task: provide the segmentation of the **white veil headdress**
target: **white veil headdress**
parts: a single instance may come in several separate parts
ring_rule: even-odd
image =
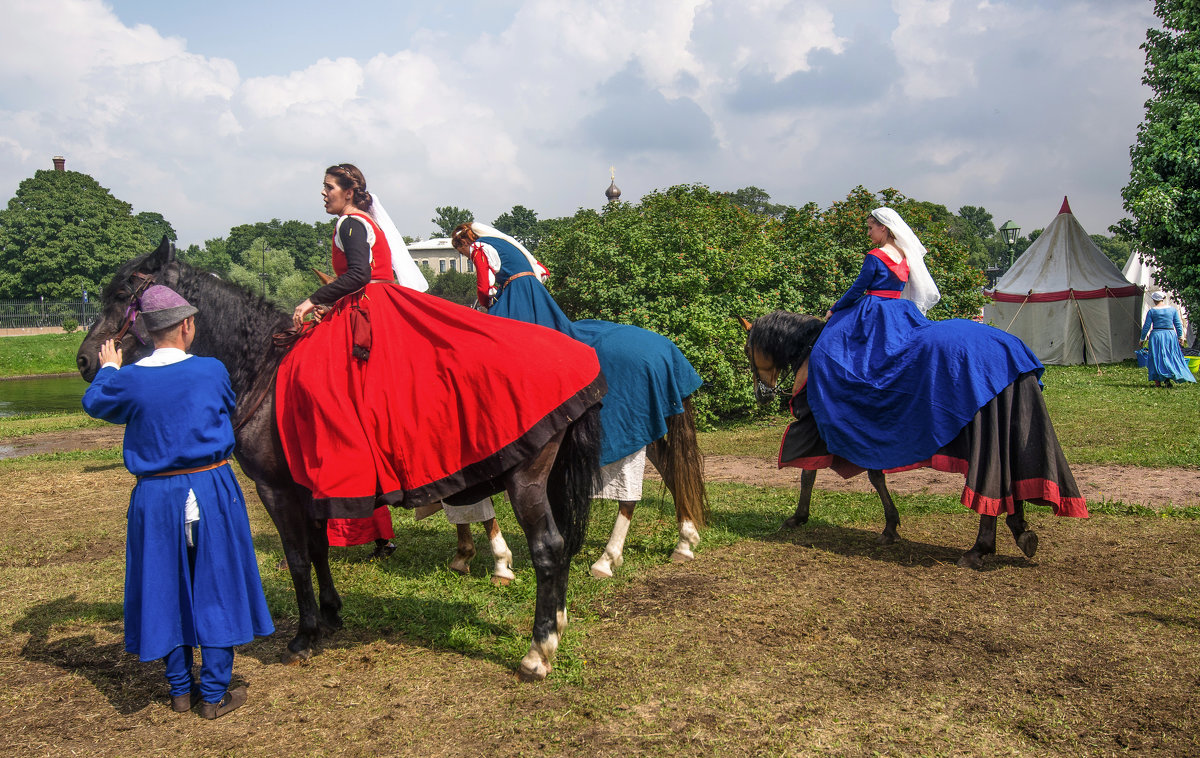
[[[472,221],[471,226],[472,230],[478,237],[495,237],[503,239],[515,246],[527,259],[533,271],[538,274],[538,278],[544,282],[549,276],[549,270],[529,252],[521,242],[509,235],[485,223]]]
[[[409,252],[401,234],[386,211],[378,195],[372,191],[372,204],[369,214],[384,234],[391,252],[392,267],[397,281],[400,285],[423,292],[428,290],[429,284]]]
[[[940,300],[940,293],[924,262],[926,249],[907,224],[894,209],[887,207],[880,207],[871,212],[872,217],[890,231],[895,239],[897,247],[903,252],[909,268],[909,278],[902,292],[901,296],[914,302],[923,315]]]

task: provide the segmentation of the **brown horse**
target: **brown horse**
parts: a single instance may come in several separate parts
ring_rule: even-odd
[[[297,600],[300,627],[283,654],[285,662],[307,659],[323,632],[341,628],[341,602],[329,570],[326,521],[310,517],[311,493],[294,481],[284,456],[276,423],[274,386],[276,371],[287,348],[275,346],[272,335],[289,327],[291,317],[255,295],[177,260],[166,238],[156,251],[123,264],[103,291],[101,314],[79,349],[77,360],[81,375],[90,382],[98,370],[97,351],[105,339],[116,338],[128,363],[150,353],[134,308],[139,293],[151,282],[170,286],[199,309],[193,353],[215,357],[226,365],[238,400],[235,457],[256,488],[280,535]],[[483,488],[506,489],[519,522],[526,534],[537,581],[535,614],[531,647],[518,668],[523,679],[542,679],[550,672],[560,636],[566,625],[566,592],[570,560],[583,542],[593,484],[597,476],[600,435],[597,404],[525,459],[511,461],[511,467],[498,479],[473,488],[476,499]],[[311,572],[315,569],[319,586],[319,602],[314,596]]]

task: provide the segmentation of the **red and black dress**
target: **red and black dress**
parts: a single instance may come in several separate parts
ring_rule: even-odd
[[[312,492],[314,518],[362,518],[370,516],[377,502],[413,508],[494,481],[539,449],[604,395],[605,383],[593,349],[544,327],[501,319],[392,283],[390,251],[384,234],[365,213],[340,217],[334,235],[332,257],[336,280],[314,292],[311,302],[333,308],[297,342],[280,366],[276,390],[276,412],[284,450],[293,478]]]

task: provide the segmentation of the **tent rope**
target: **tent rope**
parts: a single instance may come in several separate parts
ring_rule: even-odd
[[[1032,290],[1031,289],[1022,302],[1017,311],[1008,325],[1004,330],[1006,333],[1010,333],[1009,330],[1019,315],[1024,306],[1029,300],[1029,299],[1032,294]]]

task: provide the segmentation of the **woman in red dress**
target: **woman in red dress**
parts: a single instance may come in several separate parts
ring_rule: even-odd
[[[371,518],[377,503],[415,507],[474,489],[497,491],[500,477],[531,456],[599,399],[605,385],[594,350],[550,329],[497,318],[394,284],[389,240],[370,213],[373,201],[361,171],[348,163],[327,168],[322,191],[326,212],[339,217],[333,234],[332,261],[336,278],[296,307],[292,318],[297,326],[316,316],[281,363],[276,386],[276,413],[285,455],[294,479],[313,493],[312,518]]]

